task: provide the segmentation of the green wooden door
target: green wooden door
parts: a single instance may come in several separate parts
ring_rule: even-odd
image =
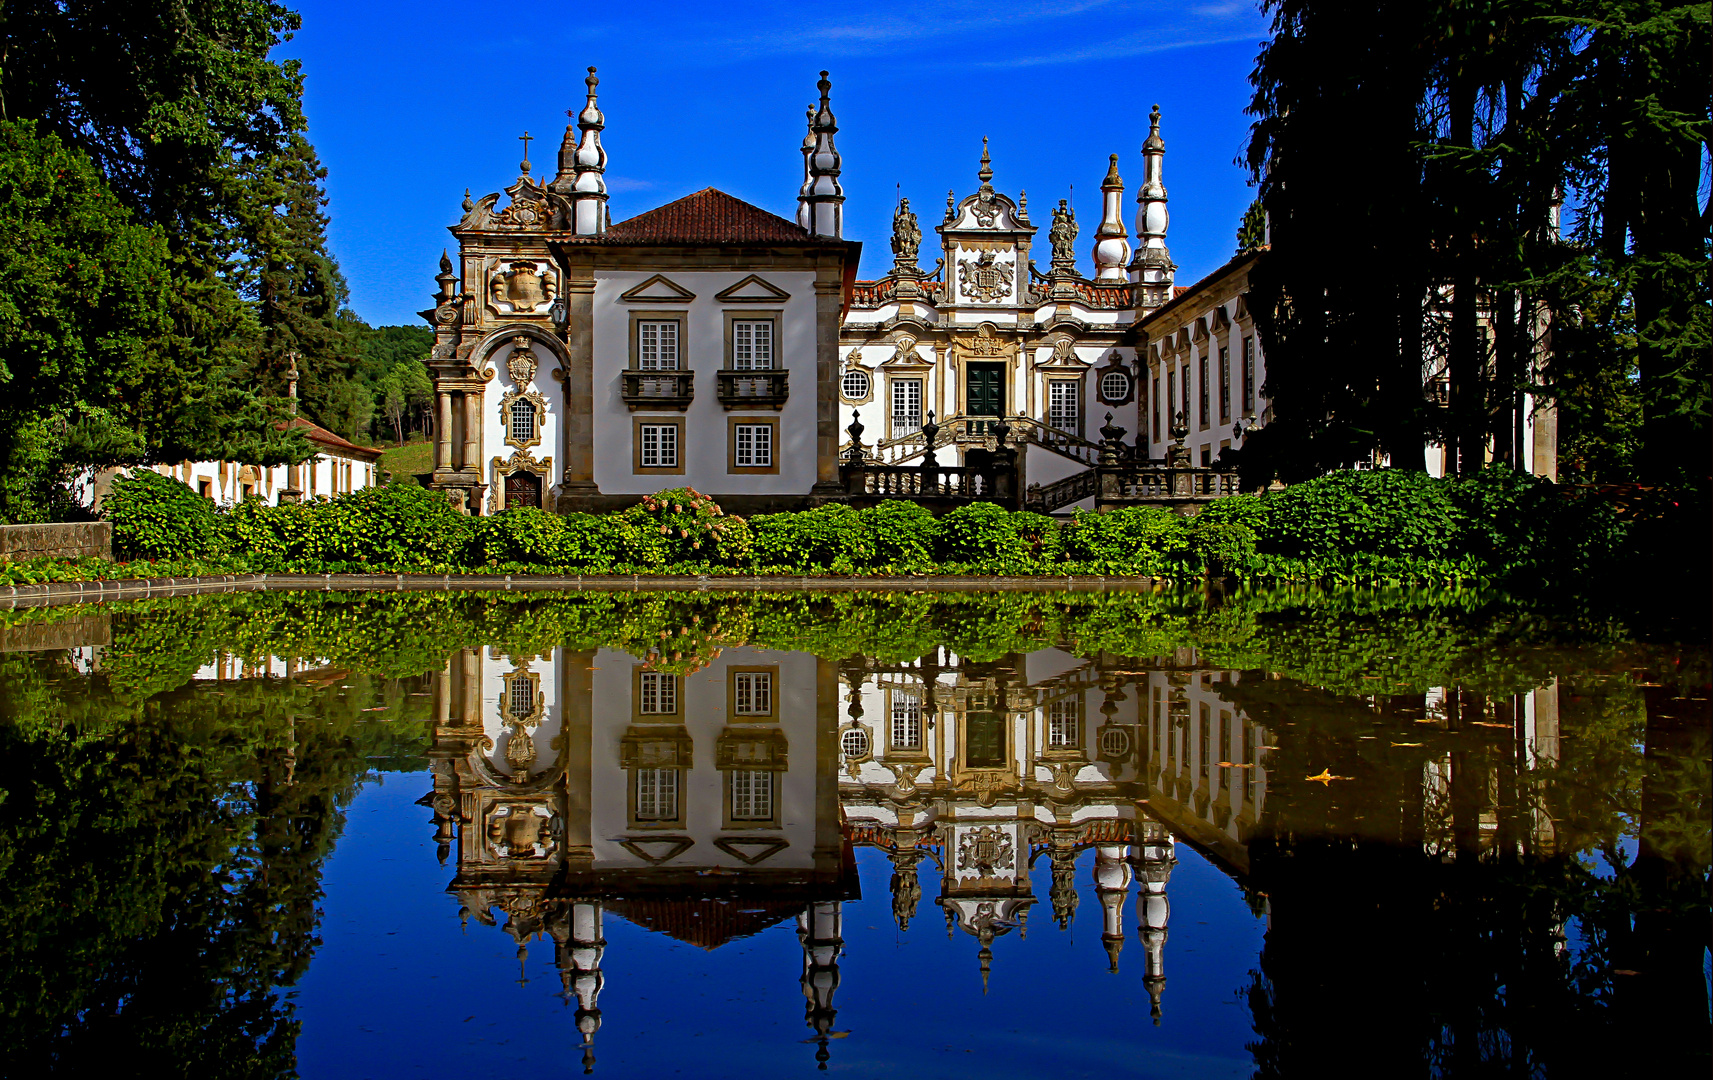
[[[973,417],[985,416],[998,417],[1003,415],[1003,364],[983,363],[967,363],[966,388],[966,415]],[[985,434],[986,424],[971,423],[972,434]]]

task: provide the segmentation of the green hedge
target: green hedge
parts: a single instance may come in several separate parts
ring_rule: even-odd
[[[107,506],[120,558],[209,562],[225,570],[324,572],[360,571],[644,573],[1130,575],[1185,579],[1211,574],[1239,577],[1409,584],[1481,581],[1540,588],[1612,574],[1636,557],[1636,535],[1681,537],[1650,517],[1642,530],[1603,501],[1568,499],[1549,482],[1496,467],[1469,479],[1436,480],[1418,473],[1385,470],[1338,473],[1261,496],[1236,496],[1215,501],[1191,519],[1154,507],[1078,513],[1063,521],[978,502],[935,517],[917,504],[895,501],[860,510],[839,504],[744,519],[692,489],[667,489],[617,513],[557,515],[526,508],[477,519],[457,513],[440,494],[420,487],[392,485],[297,505],[271,507],[254,500],[223,510],[169,478],[144,471],[116,481]],[[0,578],[43,581],[54,574],[13,563]]]

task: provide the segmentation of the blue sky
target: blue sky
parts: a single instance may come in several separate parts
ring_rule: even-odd
[[[550,175],[567,108],[581,107],[585,68],[599,66],[614,221],[712,185],[787,218],[794,215],[805,114],[819,70],[830,69],[846,196],[846,236],[865,242],[862,277],[878,276],[890,262],[890,219],[899,184],[920,214],[925,233],[939,220],[948,187],[962,197],[974,190],[982,136],[990,137],[998,189],[1028,191],[1033,218],[1045,230],[1051,207],[1074,188],[1081,265],[1087,273],[1108,154],[1119,153],[1129,229],[1150,105],[1162,105],[1171,223],[1168,241],[1184,285],[1217,267],[1233,252],[1236,224],[1253,195],[1235,161],[1246,139],[1247,78],[1267,24],[1249,2],[1138,2],[1107,0],[936,3],[915,9],[807,3],[482,5],[415,0],[299,0],[305,28],[280,51],[303,62],[311,137],[328,169],[332,247],[351,285],[351,306],[372,324],[417,323],[466,186],[478,197],[514,181],[525,129],[533,135],[531,160]]]

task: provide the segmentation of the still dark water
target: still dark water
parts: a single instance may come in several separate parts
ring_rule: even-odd
[[[345,596],[223,596],[8,615],[0,627],[0,1003],[5,1074],[264,1077],[785,1076],[937,1077],[1706,1076],[1709,1068],[1709,671],[1706,645],[1639,639],[1622,622],[1552,620],[1458,596],[1019,597]]]

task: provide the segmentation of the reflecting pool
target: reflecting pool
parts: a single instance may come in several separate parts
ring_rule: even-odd
[[[544,597],[302,594],[224,596],[0,614],[0,936],[6,1075],[111,1072],[189,1076],[695,1076],[1175,1077],[1708,1075],[1710,672],[1706,645],[1639,639],[1620,623],[1564,623],[1458,596],[751,595],[633,593]]]

